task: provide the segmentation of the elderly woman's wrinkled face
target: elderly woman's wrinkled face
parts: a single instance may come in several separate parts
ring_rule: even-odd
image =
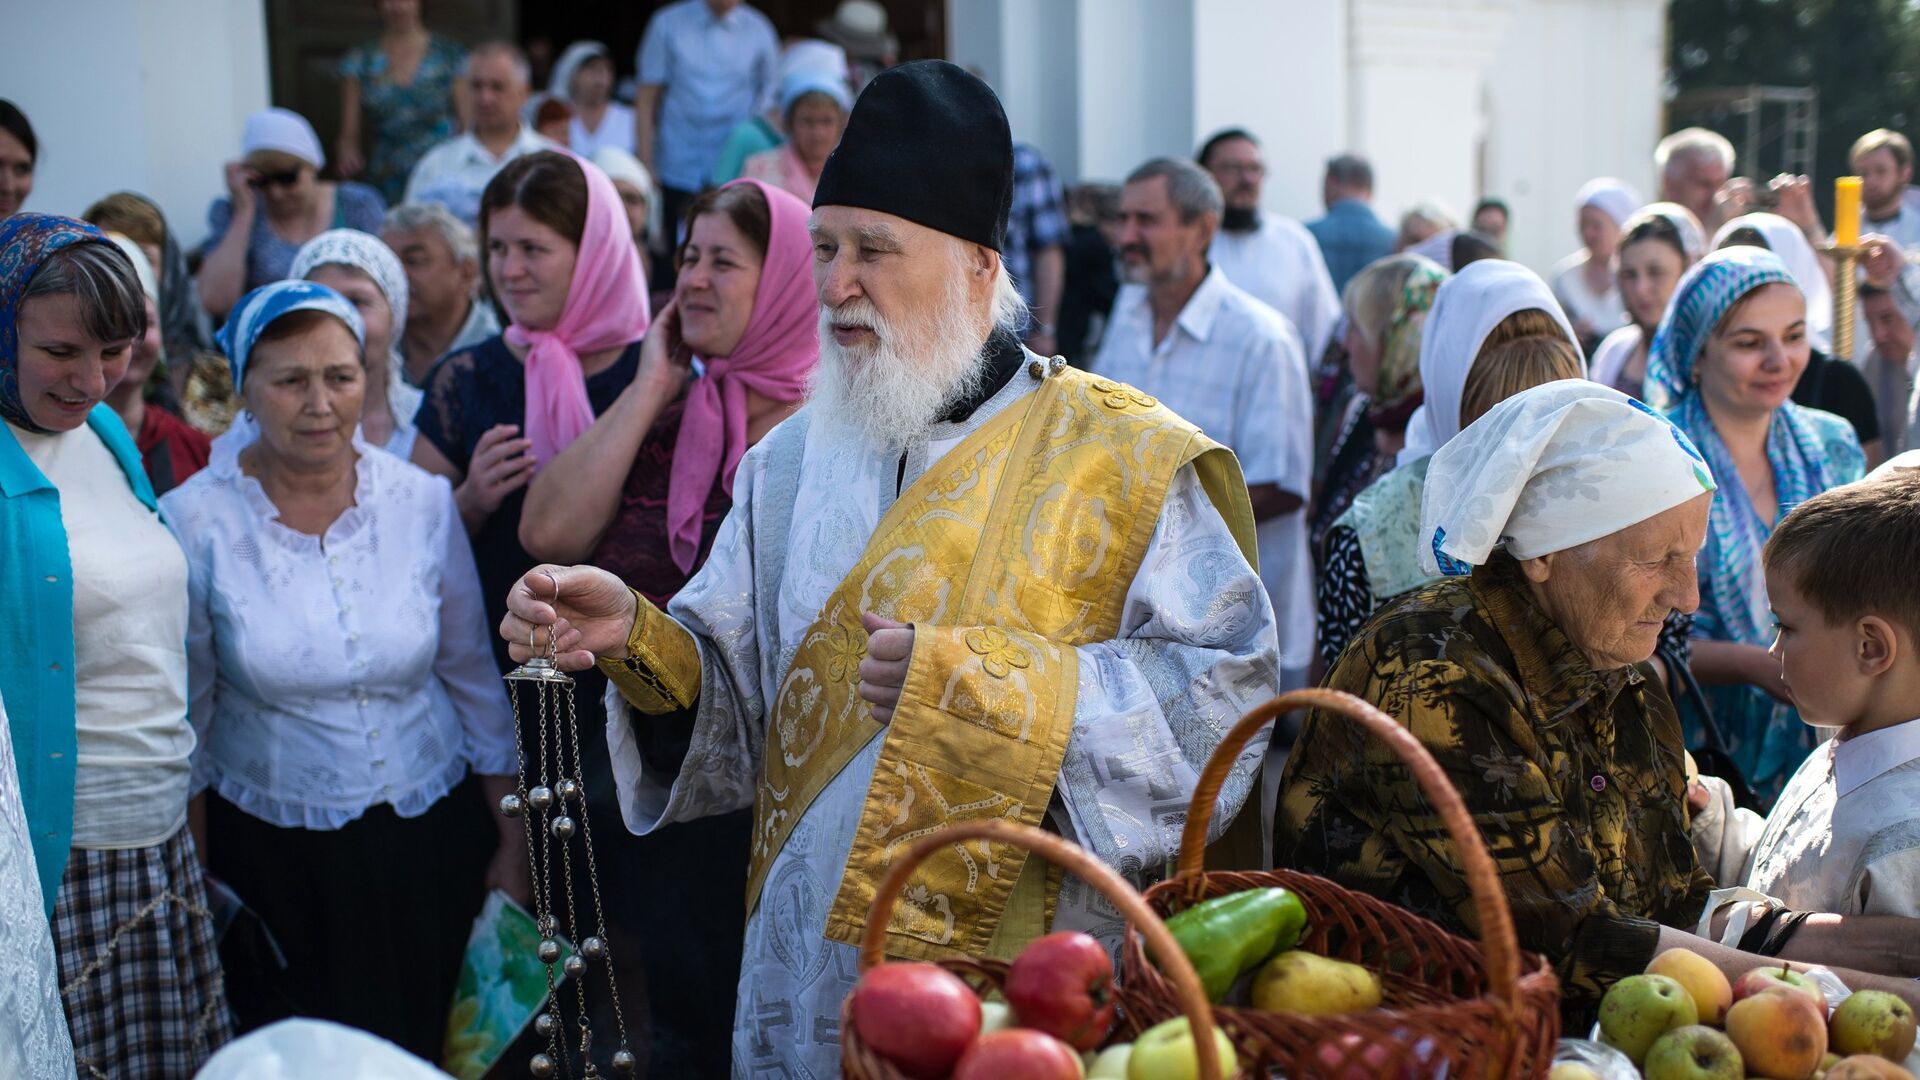
[[[348,326],[334,317],[311,318],[288,335],[257,343],[247,361],[241,392],[247,408],[254,414],[261,431],[260,444],[280,460],[296,467],[315,468],[335,462],[343,454],[352,454],[352,435],[359,421],[364,398],[365,381],[361,348]]]
[[[358,268],[336,264],[318,266],[306,275],[307,280],[328,286],[338,292],[353,304],[363,320],[366,356],[384,360],[389,354],[396,329],[393,324],[392,311],[385,294],[371,276]]]
[[[1806,323],[1806,304],[1801,290],[1790,284],[1776,282],[1754,290],[1731,309],[1709,338],[1696,369],[1703,398],[1712,411],[1741,415],[1770,412],[1786,403],[1809,362],[1811,349]]]
[[[1665,620],[1672,611],[1692,612],[1699,602],[1695,560],[1706,533],[1712,493],[1704,494],[1631,527],[1578,547],[1520,563],[1537,602],[1597,672],[1616,669],[1649,659],[1655,650]]]

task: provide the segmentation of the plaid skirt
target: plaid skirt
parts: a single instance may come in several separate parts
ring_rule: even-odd
[[[233,1035],[216,947],[215,930],[191,836],[184,828],[172,838],[149,848],[122,850],[72,850],[58,895],[52,927],[62,994],[81,1080],[173,1080],[190,1077]]]

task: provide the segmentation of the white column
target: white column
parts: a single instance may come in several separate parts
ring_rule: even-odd
[[[1651,155],[1660,135],[1664,69],[1666,0],[1527,0],[1517,13],[1512,31],[1487,72],[1488,115],[1485,191],[1506,198],[1513,210],[1509,247],[1511,256],[1545,274],[1556,260],[1579,248],[1573,199],[1582,184],[1597,176],[1616,176],[1633,184],[1647,201],[1659,197]]]
[[[1321,214],[1321,183],[1325,158],[1345,148],[1349,113],[1346,100],[1348,0],[1195,0],[1194,133],[1195,143],[1224,128],[1243,127],[1263,144],[1268,171],[1263,200],[1267,208],[1305,221]]]
[[[1464,216],[1478,197],[1485,86],[1484,74],[1509,31],[1515,8],[1526,0],[1351,0],[1349,97],[1350,143],[1373,162],[1376,184],[1375,209],[1392,224],[1401,212],[1424,197],[1438,198]]]
[[[225,191],[221,165],[236,156],[245,114],[269,103],[263,5],[247,0],[63,0],[0,4],[0,41],[11,42],[3,94],[18,104],[34,126],[42,151],[28,210],[77,215],[99,197],[125,188],[154,197],[185,245],[200,242],[209,201]]]

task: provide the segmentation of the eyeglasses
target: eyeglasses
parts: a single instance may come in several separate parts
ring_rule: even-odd
[[[269,186],[290,187],[296,185],[300,179],[302,171],[298,168],[274,173],[257,173],[253,182],[254,186],[263,188]]]

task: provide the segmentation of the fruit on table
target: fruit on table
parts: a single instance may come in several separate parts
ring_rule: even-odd
[[[1670,1030],[1656,1039],[1647,1054],[1643,1068],[1644,1080],[1743,1080],[1745,1073],[1742,1057],[1732,1041],[1722,1032],[1704,1025],[1690,1025]]]
[[[1094,1055],[1087,1068],[1086,1074],[1087,1080],[1129,1080],[1129,1062],[1133,1049],[1133,1043],[1121,1043],[1109,1047]]]
[[[1873,1054],[1894,1062],[1902,1062],[1915,1047],[1916,1019],[1914,1011],[1904,1000],[1889,992],[1866,990],[1856,992],[1843,1001],[1833,1013],[1829,1024],[1831,1048],[1840,1055]]]
[[[1903,1067],[1876,1055],[1862,1054],[1846,1057],[1829,1066],[1823,1074],[1824,1080],[1914,1080],[1913,1074]]]
[[[1186,1017],[1177,1017],[1150,1028],[1135,1039],[1128,1063],[1127,1080],[1197,1080],[1200,1076],[1197,1047]],[[1212,1032],[1223,1077],[1232,1077],[1238,1069],[1238,1059],[1233,1043],[1216,1026]]]
[[[1733,999],[1735,1003],[1754,994],[1785,987],[1807,995],[1825,1012],[1825,997],[1818,985],[1811,977],[1783,965],[1779,968],[1766,967],[1749,970],[1733,982]]]
[[[1380,979],[1365,967],[1303,951],[1287,951],[1267,962],[1257,974],[1252,989],[1253,1004],[1258,1009],[1313,1015],[1337,1015],[1375,1007],[1383,1000]]]
[[[1017,1028],[989,1033],[981,1036],[965,1049],[953,1071],[953,1080],[1081,1080],[1082,1066],[1078,1053],[1058,1039],[1037,1030]]]
[[[1699,1023],[1717,1026],[1723,1022],[1725,1013],[1733,1001],[1732,985],[1726,976],[1710,961],[1690,949],[1674,948],[1660,954],[1645,968],[1646,973],[1664,975],[1681,984],[1695,1002]]]
[[[1555,1065],[1549,1070],[1547,1080],[1604,1080],[1601,1075],[1589,1066],[1578,1062],[1563,1062]]]
[[[980,1003],[974,992],[958,977],[936,965],[923,962],[890,962],[877,965],[862,975],[851,996],[849,1009],[854,1027],[863,1042],[909,1076],[922,1080],[932,1080],[949,1075],[958,1059],[979,1034],[983,1022]]]
[[[1046,935],[1028,945],[1012,963],[1002,990],[1019,1024],[1052,1035],[1079,1051],[1091,1050],[1100,1045],[1113,1026],[1116,1006],[1110,953],[1096,939],[1084,933],[1063,931]]]
[[[1600,1011],[1601,1041],[1622,1051],[1637,1067],[1643,1063],[1650,1048],[1660,1036],[1675,1028],[1697,1024],[1698,1014],[1692,998],[1678,982],[1669,977],[1655,974],[1640,974],[1621,979],[1603,995]]]
[[[1759,992],[1735,1002],[1726,1016],[1726,1032],[1740,1052],[1750,1075],[1778,1080],[1808,1080],[1827,1053],[1827,1031],[1824,1005],[1816,1005],[1811,997],[1796,989],[1778,988]]]
[[[1243,891],[1210,899],[1176,914],[1166,921],[1167,927],[1198,972],[1210,1000],[1218,1003],[1238,976],[1256,966],[1280,949],[1289,949],[1298,943],[1306,925],[1306,911],[1298,897],[1284,888],[1270,887]]]

